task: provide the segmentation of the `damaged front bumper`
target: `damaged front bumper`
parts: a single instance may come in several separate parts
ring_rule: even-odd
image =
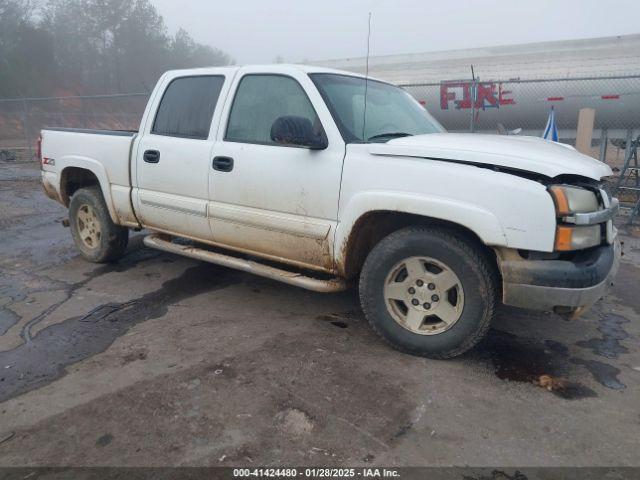
[[[620,242],[616,239],[610,244],[597,247],[577,253],[571,260],[534,260],[524,259],[513,252],[497,252],[503,281],[503,304],[539,310],[551,310],[561,313],[579,315],[604,296],[617,272],[621,255]]]

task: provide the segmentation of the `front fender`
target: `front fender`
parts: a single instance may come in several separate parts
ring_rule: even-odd
[[[487,245],[507,246],[507,238],[503,228],[498,219],[493,213],[477,205],[462,201],[431,195],[420,194],[420,195],[403,192],[387,191],[370,191],[356,194],[349,201],[342,210],[336,231],[335,246],[337,265],[344,265],[346,254],[346,246],[354,226],[363,215],[376,211],[392,211],[423,216],[455,223],[472,231]]]

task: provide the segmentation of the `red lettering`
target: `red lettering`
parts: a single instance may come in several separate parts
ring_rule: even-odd
[[[459,84],[463,89],[463,99],[455,102],[456,108],[459,109],[468,109],[472,107],[472,102],[471,83],[468,82],[464,83]]]
[[[448,108],[449,101],[452,101],[456,99],[455,92],[449,92],[449,87],[452,84],[442,83],[440,91],[440,102],[442,110],[447,110]]]
[[[512,91],[508,90],[504,90],[502,84],[499,84],[498,88],[498,92],[499,104],[502,105],[512,105],[516,104],[515,99],[506,96],[512,94]]]
[[[491,83],[479,83],[477,86],[477,92],[476,107],[477,109],[494,108],[498,108],[498,101],[495,95],[495,84]]]
[[[480,82],[476,84],[476,90],[475,109],[498,108],[504,105],[512,105],[516,104],[515,99],[511,97],[513,91],[504,89],[502,83],[486,82]],[[449,81],[441,83],[440,94],[440,105],[442,110],[448,110],[451,101],[456,109],[470,109],[473,103],[472,96],[473,83],[469,81],[452,82]]]

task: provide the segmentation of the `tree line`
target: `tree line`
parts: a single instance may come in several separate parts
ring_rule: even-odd
[[[0,98],[43,96],[87,95],[92,94],[145,92],[150,90],[159,76],[168,69],[232,64],[233,60],[224,51],[195,42],[183,28],[173,35],[169,33],[162,16],[148,0],[0,0]]]

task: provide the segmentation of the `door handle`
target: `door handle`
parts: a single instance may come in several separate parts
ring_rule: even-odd
[[[218,156],[213,159],[212,165],[213,169],[218,171],[225,172],[229,172],[233,170],[234,160],[230,157]]]
[[[147,163],[158,163],[160,159],[160,152],[156,150],[146,150],[143,155],[143,160]]]

